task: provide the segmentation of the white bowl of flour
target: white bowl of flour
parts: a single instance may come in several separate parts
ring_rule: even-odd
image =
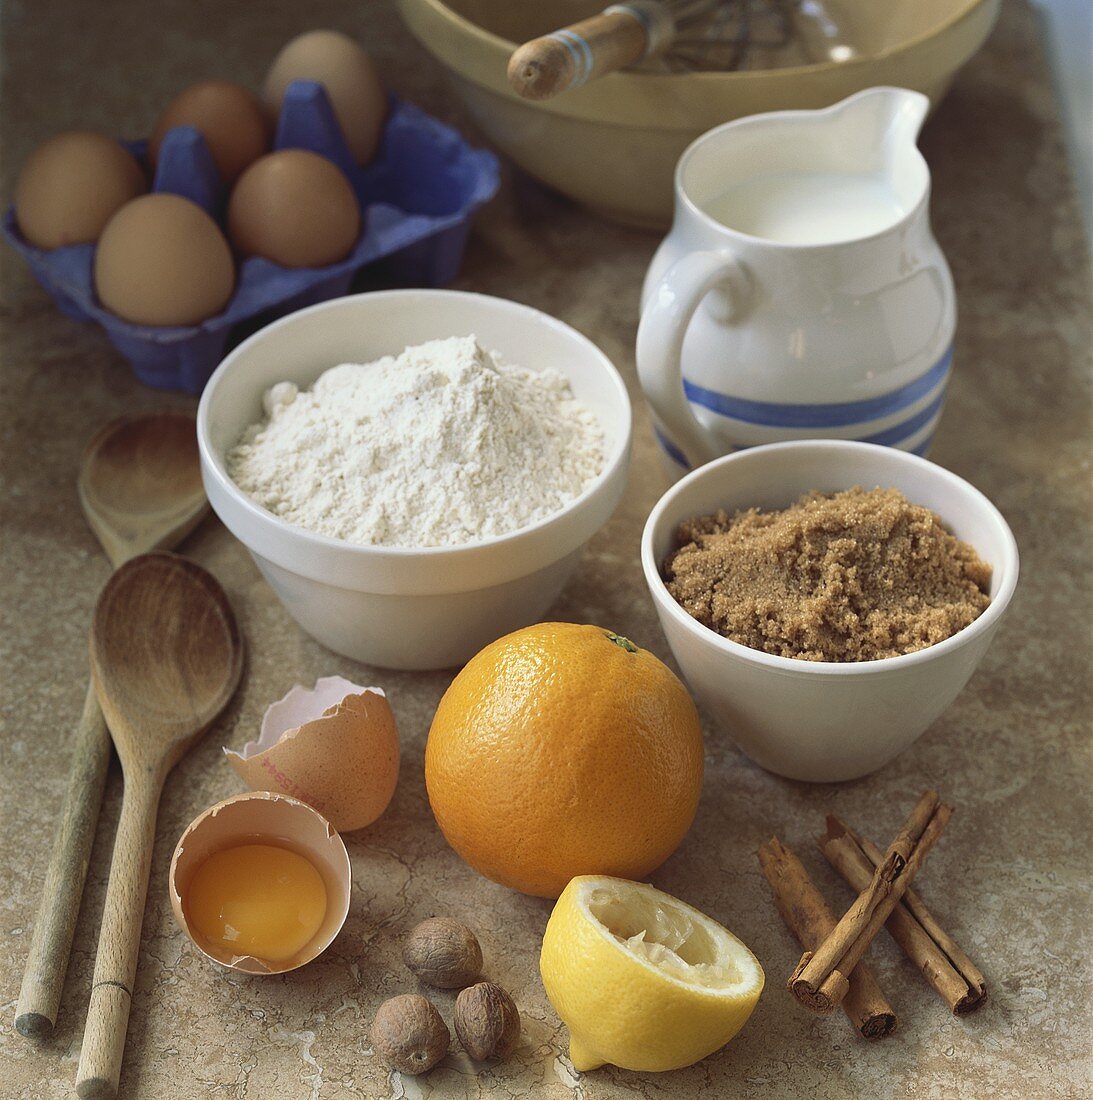
[[[490,640],[541,618],[564,586],[586,542],[609,519],[626,485],[632,416],[625,386],[609,360],[587,339],[555,318],[511,301],[454,291],[403,290],[348,296],[299,311],[258,332],[226,357],[204,390],[197,417],[205,489],[218,516],[245,546],[287,609],[307,632],[335,651],[370,664],[407,670],[460,665]]]

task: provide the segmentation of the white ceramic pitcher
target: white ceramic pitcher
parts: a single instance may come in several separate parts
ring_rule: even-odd
[[[676,169],[674,225],[652,260],[643,291],[636,357],[640,379],[672,475],[742,447],[797,438],[859,439],[925,454],[940,415],[951,364],[955,306],[951,274],[929,226],[930,172],[915,143],[930,102],[920,93],[898,88],[872,88],[820,111],[783,111],[736,120],[705,133],[685,151]]]

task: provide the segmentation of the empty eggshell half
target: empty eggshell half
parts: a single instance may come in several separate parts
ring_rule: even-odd
[[[312,690],[296,684],[283,699],[267,708],[258,739],[246,744],[240,753],[225,748],[224,752],[243,781],[253,789],[283,793],[302,800],[322,813],[342,833],[368,826],[382,815],[394,793],[399,771],[399,738],[394,716],[382,689],[360,686],[338,676],[320,678]]]
[[[188,826],[176,846],[169,871],[169,892],[172,909],[179,925],[207,958],[224,966],[252,974],[284,973],[305,965],[324,951],[338,935],[348,914],[351,888],[351,866],[345,844],[333,826],[311,807],[294,798],[268,791],[246,792],[223,801],[205,811]],[[241,844],[269,843],[296,851],[317,869],[326,887],[327,905],[321,925],[308,943],[292,957],[274,964],[248,955],[229,955],[220,947],[205,940],[187,917],[186,896],[194,874],[212,854]]]

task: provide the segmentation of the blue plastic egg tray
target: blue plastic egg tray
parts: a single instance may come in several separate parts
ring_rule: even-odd
[[[373,266],[376,279],[392,285],[440,286],[454,279],[462,261],[473,213],[496,193],[499,181],[498,160],[489,152],[470,148],[457,132],[411,105],[392,97],[380,147],[374,160],[363,168],[353,162],[323,88],[312,81],[297,81],[287,89],[272,147],[307,149],[329,158],[343,170],[354,188],[362,208],[362,234],[350,255],[336,264],[314,269],[288,269],[257,256],[238,262],[235,292],[223,312],[193,327],[163,328],[134,325],[105,310],[97,301],[93,283],[93,243],[41,251],[22,238],[11,207],[5,213],[2,230],[10,244],[23,255],[35,277],[67,316],[97,322],[145,385],[198,394],[229,347],[277,316],[347,293],[355,278],[369,278],[362,270]],[[195,201],[220,222],[227,196],[202,135],[191,127],[178,127],[165,136],[151,191],[175,193]],[[132,142],[125,145],[142,161],[147,142]]]

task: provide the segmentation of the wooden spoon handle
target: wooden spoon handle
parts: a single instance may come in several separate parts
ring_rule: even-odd
[[[656,51],[674,32],[674,24],[665,4],[637,3],[615,5],[598,14],[563,29],[530,41],[513,51],[507,70],[509,84],[521,97],[532,100],[544,100],[604,75],[635,64],[648,54]]]
[[[77,1094],[82,1098],[116,1097],[137,967],[140,941],[155,834],[155,823],[163,775],[136,768],[126,776],[122,811],[115,842],[77,1078]]]
[[[15,1021],[16,1028],[22,1035],[38,1037],[49,1034],[55,1023],[84,886],[111,753],[111,740],[93,687],[89,687],[74,744],[67,791],[55,835],[20,992]]]

